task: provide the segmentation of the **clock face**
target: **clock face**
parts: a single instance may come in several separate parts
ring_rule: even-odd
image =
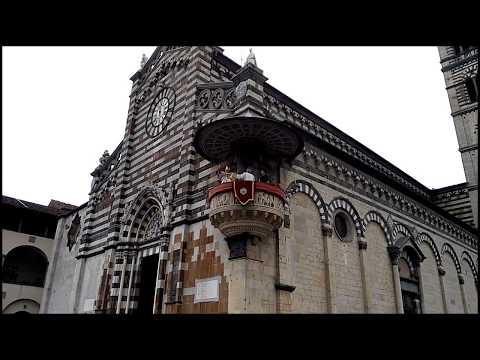
[[[170,88],[163,88],[157,95],[153,101],[151,105],[147,116],[146,123],[146,132],[150,137],[154,137],[161,133],[167,126],[173,112],[175,99],[175,95],[174,91]]]

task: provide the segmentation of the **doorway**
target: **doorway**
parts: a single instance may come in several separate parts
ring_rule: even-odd
[[[159,259],[159,254],[148,256],[143,258],[140,269],[140,284],[139,291],[138,306],[137,313],[142,314],[146,314],[150,315],[153,314],[153,308],[155,292],[157,271]]]

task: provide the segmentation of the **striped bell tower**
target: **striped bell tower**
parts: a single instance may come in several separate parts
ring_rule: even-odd
[[[438,47],[442,69],[444,76],[451,109],[464,169],[467,183],[467,188],[472,209],[475,227],[478,228],[478,104],[479,90],[478,67],[478,46],[458,45],[460,46],[442,46]]]

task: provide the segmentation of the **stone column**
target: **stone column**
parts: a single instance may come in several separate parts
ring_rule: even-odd
[[[133,254],[132,257],[131,269],[130,272],[129,281],[127,293],[127,297],[125,310],[125,314],[128,314],[129,310],[131,293],[132,291],[132,284],[136,271],[136,260],[138,256],[135,254]]]
[[[168,258],[168,252],[170,240],[170,232],[166,232],[162,235],[162,239],[160,243],[159,258],[156,281],[154,300],[153,314],[157,314],[162,312],[163,303],[166,286],[165,281],[166,269]]]
[[[228,313],[274,313],[276,310],[276,285],[274,237],[273,234],[265,236],[260,238],[255,235],[247,234],[231,241],[229,239],[230,251],[230,255],[229,262],[224,265],[230,267],[228,302]]]
[[[42,296],[39,313],[47,313],[48,305],[50,300],[51,292],[51,286],[55,272],[59,256],[59,251],[60,247],[59,244],[62,239],[63,231],[65,224],[65,218],[60,218],[58,222],[52,250],[51,254],[52,254],[47,270],[46,279]]]
[[[424,313],[424,308],[425,304],[424,297],[424,284],[421,267],[418,263],[417,270],[419,281],[419,290],[420,300],[419,308],[418,310],[417,308],[417,313],[419,309],[420,310],[420,313]]]
[[[465,281],[464,276],[463,274],[458,274],[458,278],[459,280],[461,293],[462,301],[464,309],[464,313],[468,313],[468,310],[466,298],[464,286]]]
[[[228,297],[228,313],[238,314],[239,313],[246,313],[247,307],[246,305],[247,297],[247,241],[246,234],[232,237],[226,239],[230,252],[229,261],[224,265],[230,267],[230,277]]]
[[[116,309],[116,314],[120,314],[121,307],[121,303],[123,292],[123,288],[125,273],[127,262],[127,257],[124,253],[123,259],[121,276],[120,280],[120,284],[117,302]]]
[[[367,243],[363,237],[358,240],[360,260],[361,277],[363,290],[364,302],[364,309],[365,313],[370,313],[370,289],[368,283],[366,271],[367,261],[367,256],[366,252],[367,248]]]
[[[397,246],[388,246],[388,250],[392,264],[393,276],[394,286],[396,301],[397,313],[402,314],[404,313],[403,306],[403,302],[401,290],[400,278],[398,264],[399,259],[401,251]]]
[[[322,231],[324,242],[325,263],[326,269],[327,305],[327,309],[328,313],[336,313],[336,284],[335,277],[334,258],[335,254],[332,235],[333,235],[332,228],[330,224],[322,224]]]
[[[72,290],[70,296],[69,308],[72,313],[78,313],[78,306],[82,304],[78,304],[82,284],[82,280],[83,274],[85,270],[85,266],[86,258],[82,257],[78,259],[75,265],[75,269],[72,282]],[[83,311],[83,306],[82,309]]]
[[[443,267],[444,266],[439,266],[438,269],[439,274],[440,278],[440,285],[441,289],[442,301],[444,309],[444,313],[448,313],[448,309],[446,297],[445,284],[444,276],[446,272],[445,271]]]
[[[292,297],[296,287],[294,286],[293,273],[293,269],[291,251],[292,244],[291,243],[291,232],[289,228],[289,223],[286,223],[285,227],[280,229],[278,232],[277,245],[278,269],[277,280],[275,285],[277,292],[277,313],[291,313]]]

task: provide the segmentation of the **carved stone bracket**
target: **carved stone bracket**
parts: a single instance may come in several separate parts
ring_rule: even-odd
[[[208,111],[213,112],[218,111],[229,112],[234,109],[238,101],[237,89],[233,87],[233,82],[225,82],[221,83],[211,83],[198,85],[197,90],[196,111]]]

